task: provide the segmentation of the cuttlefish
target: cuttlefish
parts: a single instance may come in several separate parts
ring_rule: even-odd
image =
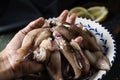
[[[78,79],[82,77],[82,75],[88,75],[91,68],[91,65],[97,69],[103,70],[107,70],[106,71],[110,69],[110,63],[108,58],[104,55],[103,55],[102,51],[97,43],[93,37],[94,37],[90,31],[86,29],[86,30],[81,29],[83,28],[79,28],[75,25],[72,25],[66,22],[61,22],[57,20],[53,20],[51,21],[46,23],[47,26],[44,25],[43,27],[30,31],[25,37],[22,43],[21,48],[18,49],[17,52],[21,57],[23,60],[27,58],[28,58],[29,55],[32,54],[32,58],[41,64],[45,65],[46,69],[50,75],[52,79],[56,80],[73,79]],[[79,36],[81,36],[83,39],[80,45],[79,43],[78,43],[74,40]]]

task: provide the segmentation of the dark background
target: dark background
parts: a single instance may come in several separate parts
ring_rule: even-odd
[[[31,21],[41,16],[42,16],[47,19],[48,18],[53,17],[57,17],[64,9],[68,9],[69,10],[74,7],[79,6],[81,6],[87,8],[94,6],[105,6],[108,8],[109,12],[109,13],[106,20],[104,22],[100,23],[107,28],[112,34],[116,42],[117,52],[116,56],[115,61],[111,69],[107,74],[108,75],[103,76],[103,79],[101,80],[120,80],[120,44],[120,0],[43,0],[45,1],[41,0],[1,0],[0,3],[0,50],[2,50],[13,36],[17,31],[24,27]]]

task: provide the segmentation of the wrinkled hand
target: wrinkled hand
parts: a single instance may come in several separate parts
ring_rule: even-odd
[[[5,80],[15,78],[21,77],[27,74],[38,72],[44,69],[44,66],[41,64],[36,63],[38,62],[28,60],[26,61],[20,62],[22,63],[18,63],[17,64],[16,59],[20,58],[20,54],[19,56],[16,52],[16,50],[20,48],[23,40],[27,33],[36,28],[40,28],[44,23],[44,19],[42,17],[30,23],[23,29],[18,32],[8,44],[4,50],[0,53],[0,59],[1,57],[0,62],[0,80]],[[74,24],[76,17],[76,16],[77,15],[73,14],[68,18],[70,19],[67,19],[68,11],[66,10],[64,10],[58,18],[61,21],[66,21],[70,23],[70,24]],[[79,43],[80,43],[82,39],[82,37],[78,37],[74,40]],[[83,26],[79,25],[77,26],[81,28]]]
[[[8,79],[20,77],[26,74],[33,73],[37,71],[40,71],[43,67],[43,66],[39,64],[34,62],[35,61],[27,61],[20,63],[16,63],[16,59],[20,57],[19,56],[16,52],[16,50],[20,48],[23,40],[26,34],[30,31],[36,28],[37,28],[41,27],[44,23],[44,19],[42,18],[40,18],[30,23],[23,29],[18,32],[8,44],[4,50],[0,53],[0,57],[4,58],[1,60],[0,61],[0,66],[4,66],[2,67],[0,67],[0,80],[6,80]]]

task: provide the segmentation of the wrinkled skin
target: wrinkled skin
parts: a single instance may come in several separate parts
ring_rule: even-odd
[[[38,18],[38,19],[30,23],[23,29],[18,32],[7,45],[5,48],[0,54],[1,59],[0,62],[1,67],[0,68],[0,80],[9,80],[11,79],[20,77],[25,75],[28,74],[43,70],[44,68],[44,66],[35,62],[36,61],[25,61],[21,63],[17,63],[16,60],[17,58],[17,60],[21,59],[21,55],[20,55],[16,53],[17,49],[19,49],[21,46],[23,40],[27,33],[32,30],[36,28],[41,27],[44,23],[44,19],[42,18]],[[35,67],[37,68],[34,68]]]

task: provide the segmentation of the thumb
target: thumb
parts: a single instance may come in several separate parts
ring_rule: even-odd
[[[31,22],[24,28],[20,31],[19,30],[19,34],[23,35],[24,36],[30,31],[36,28],[40,28],[44,23],[44,18],[42,17],[39,18]]]
[[[10,42],[7,46],[6,48],[9,49],[9,48],[12,49],[10,48],[14,49],[18,49],[20,47],[23,40],[27,33],[32,30],[36,28],[37,28],[41,27],[44,23],[44,18],[41,17],[31,22],[24,28],[17,33]]]

